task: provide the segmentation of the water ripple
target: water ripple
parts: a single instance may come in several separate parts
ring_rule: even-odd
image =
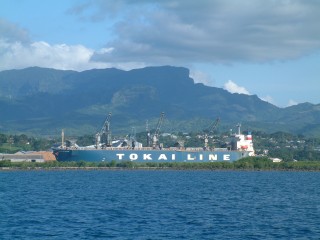
[[[0,239],[166,239],[320,239],[320,173],[312,172],[258,172],[164,171],[19,171],[15,172],[0,172]]]

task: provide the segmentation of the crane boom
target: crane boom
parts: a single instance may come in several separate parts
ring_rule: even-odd
[[[218,116],[217,119],[211,124],[207,130],[204,135],[204,149],[206,150],[208,147],[208,134],[213,133],[213,132],[216,128],[219,122],[220,122],[220,118]]]
[[[157,143],[158,139],[158,138],[160,131],[164,118],[164,112],[162,112],[158,121],[155,132],[154,133],[152,136],[152,142],[153,148],[156,148]]]
[[[216,128],[220,121],[220,119],[218,116],[217,118],[208,129],[210,134],[211,133],[212,133]]]
[[[96,148],[100,148],[101,143],[102,145],[107,147],[111,146],[111,135],[110,126],[111,112],[109,112],[108,116],[107,116],[101,129],[96,135]]]
[[[156,131],[155,131],[154,135],[157,135],[158,137],[160,130],[160,129],[162,125],[164,118],[164,112],[162,112],[159,119],[156,127]]]
[[[106,132],[110,130],[110,125],[111,113],[110,111],[106,118],[102,127],[99,133],[102,134],[105,132]]]

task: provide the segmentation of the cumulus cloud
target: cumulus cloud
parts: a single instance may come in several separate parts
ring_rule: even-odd
[[[75,45],[57,44],[51,45],[43,41],[31,41],[28,31],[10,22],[0,19],[0,70],[23,68],[32,66],[36,66],[61,69],[84,70],[83,69],[104,67],[109,66],[105,63],[93,62],[89,61],[94,54],[94,50],[85,47],[81,45]],[[107,52],[104,48],[100,52]]]
[[[35,66],[60,69],[65,70],[75,70],[79,71],[96,68],[103,68],[114,67],[127,70],[146,66],[141,62],[111,62],[99,61],[99,59],[92,60],[95,54],[109,54],[115,49],[111,48],[103,48],[96,50],[86,47],[80,44],[76,45],[58,44],[50,44],[44,41],[32,41],[29,36],[29,32],[17,25],[2,19],[0,19],[0,70],[17,69]]]
[[[269,95],[268,95],[264,97],[260,97],[260,99],[266,102],[270,103],[274,105],[276,105],[276,104],[273,98]]]
[[[0,18],[0,71],[4,70],[24,68],[34,66],[53,68],[67,70],[76,70],[80,71],[95,68],[99,68],[116,67],[124,69],[131,69],[137,67],[143,67],[144,65],[140,63],[131,62],[126,64],[120,62],[114,63],[102,62],[98,60],[92,61],[92,56],[95,54],[106,54],[112,52],[113,48],[104,48],[96,50],[86,47],[80,44],[76,45],[58,44],[50,44],[44,41],[32,41],[29,33],[26,29],[22,28],[18,25]]]
[[[249,91],[245,89],[247,88],[240,86],[239,86],[235,83],[232,81],[230,80],[224,84],[224,89],[230,92],[231,93],[236,93],[250,95]]]
[[[175,65],[190,65],[194,63],[266,62],[277,60],[284,60],[301,57],[320,48],[320,29],[318,25],[320,18],[320,1],[286,0],[271,1],[255,0],[231,1],[217,0],[202,0],[198,1],[190,0],[179,1],[165,0],[139,0],[135,1],[127,0],[110,1],[94,0],[83,0],[67,12],[79,17],[82,21],[103,21],[109,29],[111,23],[113,36],[105,40],[105,48],[94,50],[81,45],[50,44],[43,41],[33,41],[26,30],[12,23],[0,19],[0,70],[34,65],[46,67],[55,67],[63,69],[74,69],[79,70],[112,66],[127,69],[152,65],[170,64]]]
[[[70,46],[65,44],[59,44],[51,45],[42,41],[25,44],[21,42],[11,42],[0,40],[0,52],[2,53],[0,56],[0,70],[23,68],[33,66],[70,70],[84,70],[90,68],[100,68],[109,66],[106,63],[90,62],[90,58],[94,53],[94,51],[81,45],[74,45]]]
[[[213,81],[212,81],[210,76],[207,74],[201,71],[194,70],[190,70],[190,76],[194,81],[196,83],[202,83],[208,86],[213,86]]]
[[[296,105],[299,103],[294,100],[290,99],[288,103],[287,107]]]
[[[92,59],[99,61],[130,62],[173,63],[178,61],[182,63],[195,62],[229,63],[234,62],[262,62],[291,59],[300,57],[320,48],[320,41],[319,37],[320,31],[318,24],[320,20],[320,2],[296,0],[261,1],[246,0],[240,1],[206,0],[196,1],[190,0],[180,1],[162,0],[138,1],[120,0],[115,3],[108,1],[92,0],[76,6],[71,12],[85,19],[100,20],[111,18],[115,21],[114,27],[115,39],[106,43],[106,48],[114,48],[112,52],[94,54]]]

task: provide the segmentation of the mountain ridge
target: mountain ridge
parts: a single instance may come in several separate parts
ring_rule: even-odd
[[[282,130],[300,134],[320,135],[318,124],[320,120],[320,106],[309,103],[303,103],[285,108],[280,108],[262,100],[256,95],[233,94],[221,88],[211,87],[194,81],[189,75],[189,69],[181,67],[162,66],[160,67],[149,67],[126,71],[114,68],[86,70],[82,72],[35,67],[18,70],[8,70],[0,72],[0,106],[3,113],[0,117],[0,131],[24,131],[41,134],[57,134],[58,129],[65,128],[75,134],[93,133],[95,129],[99,128],[108,112],[112,112],[112,123],[115,131],[128,129],[132,126],[137,126],[138,129],[143,130],[145,121],[156,122],[160,113],[165,112],[170,125],[180,126],[181,131],[191,131],[203,128],[219,116],[225,129],[240,122],[248,128],[270,132]]]

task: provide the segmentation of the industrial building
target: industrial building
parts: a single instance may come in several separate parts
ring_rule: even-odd
[[[50,152],[41,151],[41,152],[28,151],[28,152],[21,151],[14,154],[0,153],[0,161],[3,160],[9,160],[12,162],[41,162],[52,161],[56,160],[55,156]]]

